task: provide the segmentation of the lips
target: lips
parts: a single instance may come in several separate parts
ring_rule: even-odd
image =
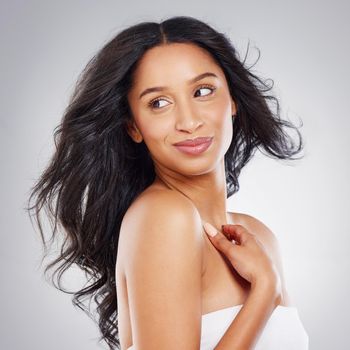
[[[211,141],[212,139],[212,137],[198,137],[194,139],[189,139],[176,143],[174,143],[175,146],[179,146],[194,147],[200,145],[204,143],[207,143]]]
[[[212,143],[213,137],[200,137],[195,139],[182,141],[174,145],[175,148],[182,153],[187,154],[185,155],[197,156],[203,153],[209,148]]]

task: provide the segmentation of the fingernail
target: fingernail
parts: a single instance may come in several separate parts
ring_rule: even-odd
[[[211,237],[215,236],[218,232],[214,226],[207,222],[206,221],[203,225],[205,229],[205,230]]]

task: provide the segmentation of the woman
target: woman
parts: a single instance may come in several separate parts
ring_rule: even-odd
[[[239,190],[238,175],[260,145],[269,155],[281,159],[290,159],[302,149],[302,139],[297,128],[279,117],[279,106],[276,98],[266,94],[271,88],[246,68],[228,39],[206,24],[192,17],[178,16],[159,23],[144,22],[125,29],[103,47],[89,63],[80,78],[59,128],[55,133],[56,151],[49,165],[33,189],[30,198],[37,197],[33,207],[43,241],[46,247],[39,214],[44,204],[54,224],[53,239],[57,234],[57,222],[63,227],[66,237],[60,256],[46,267],[46,271],[60,262],[59,275],[73,264],[77,264],[92,277],[92,284],[74,294],[73,302],[88,312],[82,302],[84,296],[95,297],[102,337],[112,349],[181,349],[289,349],[307,349],[307,336],[287,295],[276,237],[261,221],[247,214],[226,212],[226,199]],[[290,127],[297,131],[300,141],[296,146],[283,127]],[[282,337],[276,325],[282,325],[287,333]],[[267,102],[275,102],[275,114]]]

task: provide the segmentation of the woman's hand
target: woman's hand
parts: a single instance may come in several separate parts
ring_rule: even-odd
[[[281,286],[280,277],[276,267],[266,248],[256,235],[251,233],[243,225],[222,225],[222,233],[208,223],[204,223],[203,226],[211,242],[229,261],[237,272],[240,275],[252,284],[248,297],[236,316],[214,349],[253,349],[265,326],[274,309],[280,304],[281,298]]]
[[[208,223],[204,223],[203,226],[210,240],[216,248],[226,256],[234,268],[241,276],[252,284],[252,287],[255,287],[257,283],[264,283],[272,284],[275,286],[277,294],[281,294],[281,281],[277,269],[264,246],[255,235],[251,233],[242,225],[223,225],[222,228],[223,232],[219,232],[215,227]]]

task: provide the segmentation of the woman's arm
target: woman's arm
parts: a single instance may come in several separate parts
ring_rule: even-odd
[[[260,281],[252,284],[250,294],[235,318],[215,348],[215,350],[248,350],[253,349],[267,322],[273,311],[280,302],[280,296],[276,291],[275,284],[272,277],[272,280]]]
[[[203,240],[202,235],[202,223],[191,202],[182,196],[168,192],[150,192],[131,207],[124,218],[121,229],[121,235],[127,236],[127,243],[123,252],[123,264],[126,278],[134,350],[152,350],[156,349],[179,350],[198,350],[200,346],[201,326],[201,285]]]
[[[258,237],[262,235],[260,231],[261,224],[249,229],[241,224],[231,225],[223,225],[222,232],[218,230],[207,222],[204,226],[211,241],[217,249],[225,255],[239,274],[251,283],[251,288],[249,296],[222,338],[217,345],[216,350],[248,350],[253,349],[259,337],[274,309],[281,302],[282,298],[281,278],[278,271],[271,254],[278,247],[275,245],[270,246],[270,250],[265,246],[266,238],[263,244]],[[270,237],[270,242],[273,235],[266,227],[263,231],[264,235]]]

